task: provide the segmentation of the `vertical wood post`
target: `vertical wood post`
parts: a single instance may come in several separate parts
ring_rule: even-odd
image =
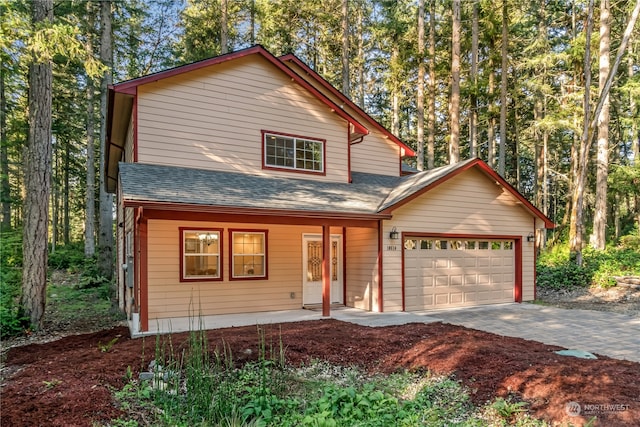
[[[139,302],[140,322],[140,331],[148,331],[149,312],[148,307],[148,223],[145,217],[141,218],[139,231],[140,235],[140,264],[139,268],[140,274],[140,298]]]

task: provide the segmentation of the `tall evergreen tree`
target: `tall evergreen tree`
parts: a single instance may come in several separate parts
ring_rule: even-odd
[[[23,275],[21,301],[20,305],[23,315],[29,319],[32,326],[37,329],[41,328],[46,299],[46,280],[48,253],[49,200],[51,176],[52,108],[52,66],[50,57],[38,57],[35,53],[29,66],[29,136],[26,148],[24,174],[25,191],[23,237]],[[53,0],[40,0],[32,3],[32,21],[36,32],[53,23]]]
[[[593,232],[589,243],[596,249],[604,250],[606,242],[607,207],[607,184],[609,157],[609,96],[606,95],[602,110],[598,118],[597,154],[596,161],[596,196],[593,225]],[[605,83],[610,70],[610,0],[600,0],[600,30],[599,53],[599,93],[603,93]]]
[[[106,167],[105,163],[106,145],[107,101],[107,88],[112,82],[112,5],[110,0],[105,0],[100,3],[100,24],[101,28],[100,59],[106,67],[101,80],[101,90],[100,113],[101,118],[100,135],[100,150],[101,154],[100,169],[100,185],[99,194],[100,206],[98,242],[98,262],[100,271],[103,276],[109,279],[113,278],[113,268],[114,264],[113,253],[114,240],[113,221],[113,210],[114,204],[113,195],[106,192]]]
[[[461,9],[460,0],[453,0],[452,5],[452,50],[451,73],[451,87],[450,116],[451,126],[449,146],[449,163],[453,164],[458,162],[460,157],[460,146],[459,142],[460,138],[460,46],[461,20]]]

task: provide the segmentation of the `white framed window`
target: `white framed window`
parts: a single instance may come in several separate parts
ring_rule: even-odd
[[[263,135],[263,146],[264,156],[263,160],[265,168],[282,169],[300,172],[315,173],[323,174],[325,171],[324,159],[325,155],[325,140],[304,137],[267,131],[262,131]]]
[[[268,279],[267,268],[267,230],[229,230],[230,234],[230,254],[231,252],[230,267],[231,273],[230,280],[263,279]]]
[[[181,262],[180,270],[181,272],[180,281],[209,281],[222,280],[222,264],[221,260],[222,234],[222,229],[194,229],[180,228],[181,248]]]

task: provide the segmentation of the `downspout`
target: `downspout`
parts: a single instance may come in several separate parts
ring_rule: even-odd
[[[536,230],[536,219],[534,215],[533,220],[533,233],[534,237],[533,260],[533,280],[534,300],[538,299],[537,298],[537,251],[538,253],[537,246],[537,242],[538,242]]]
[[[133,118],[133,161],[134,163],[138,162],[138,96],[137,91],[138,93],[138,89],[136,86],[136,93],[133,100],[133,108],[132,112]]]
[[[364,138],[364,135],[360,137],[353,140],[351,140],[351,124],[348,124],[347,130],[348,136],[348,182],[352,184],[351,165],[351,146],[354,145],[358,144],[362,142]]]

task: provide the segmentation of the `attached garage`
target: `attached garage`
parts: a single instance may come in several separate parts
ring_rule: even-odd
[[[404,280],[403,307],[404,311],[415,311],[473,305],[513,302],[521,299],[521,278],[520,269],[521,261],[520,238],[512,236],[479,236],[413,235],[403,235],[403,270]]]

